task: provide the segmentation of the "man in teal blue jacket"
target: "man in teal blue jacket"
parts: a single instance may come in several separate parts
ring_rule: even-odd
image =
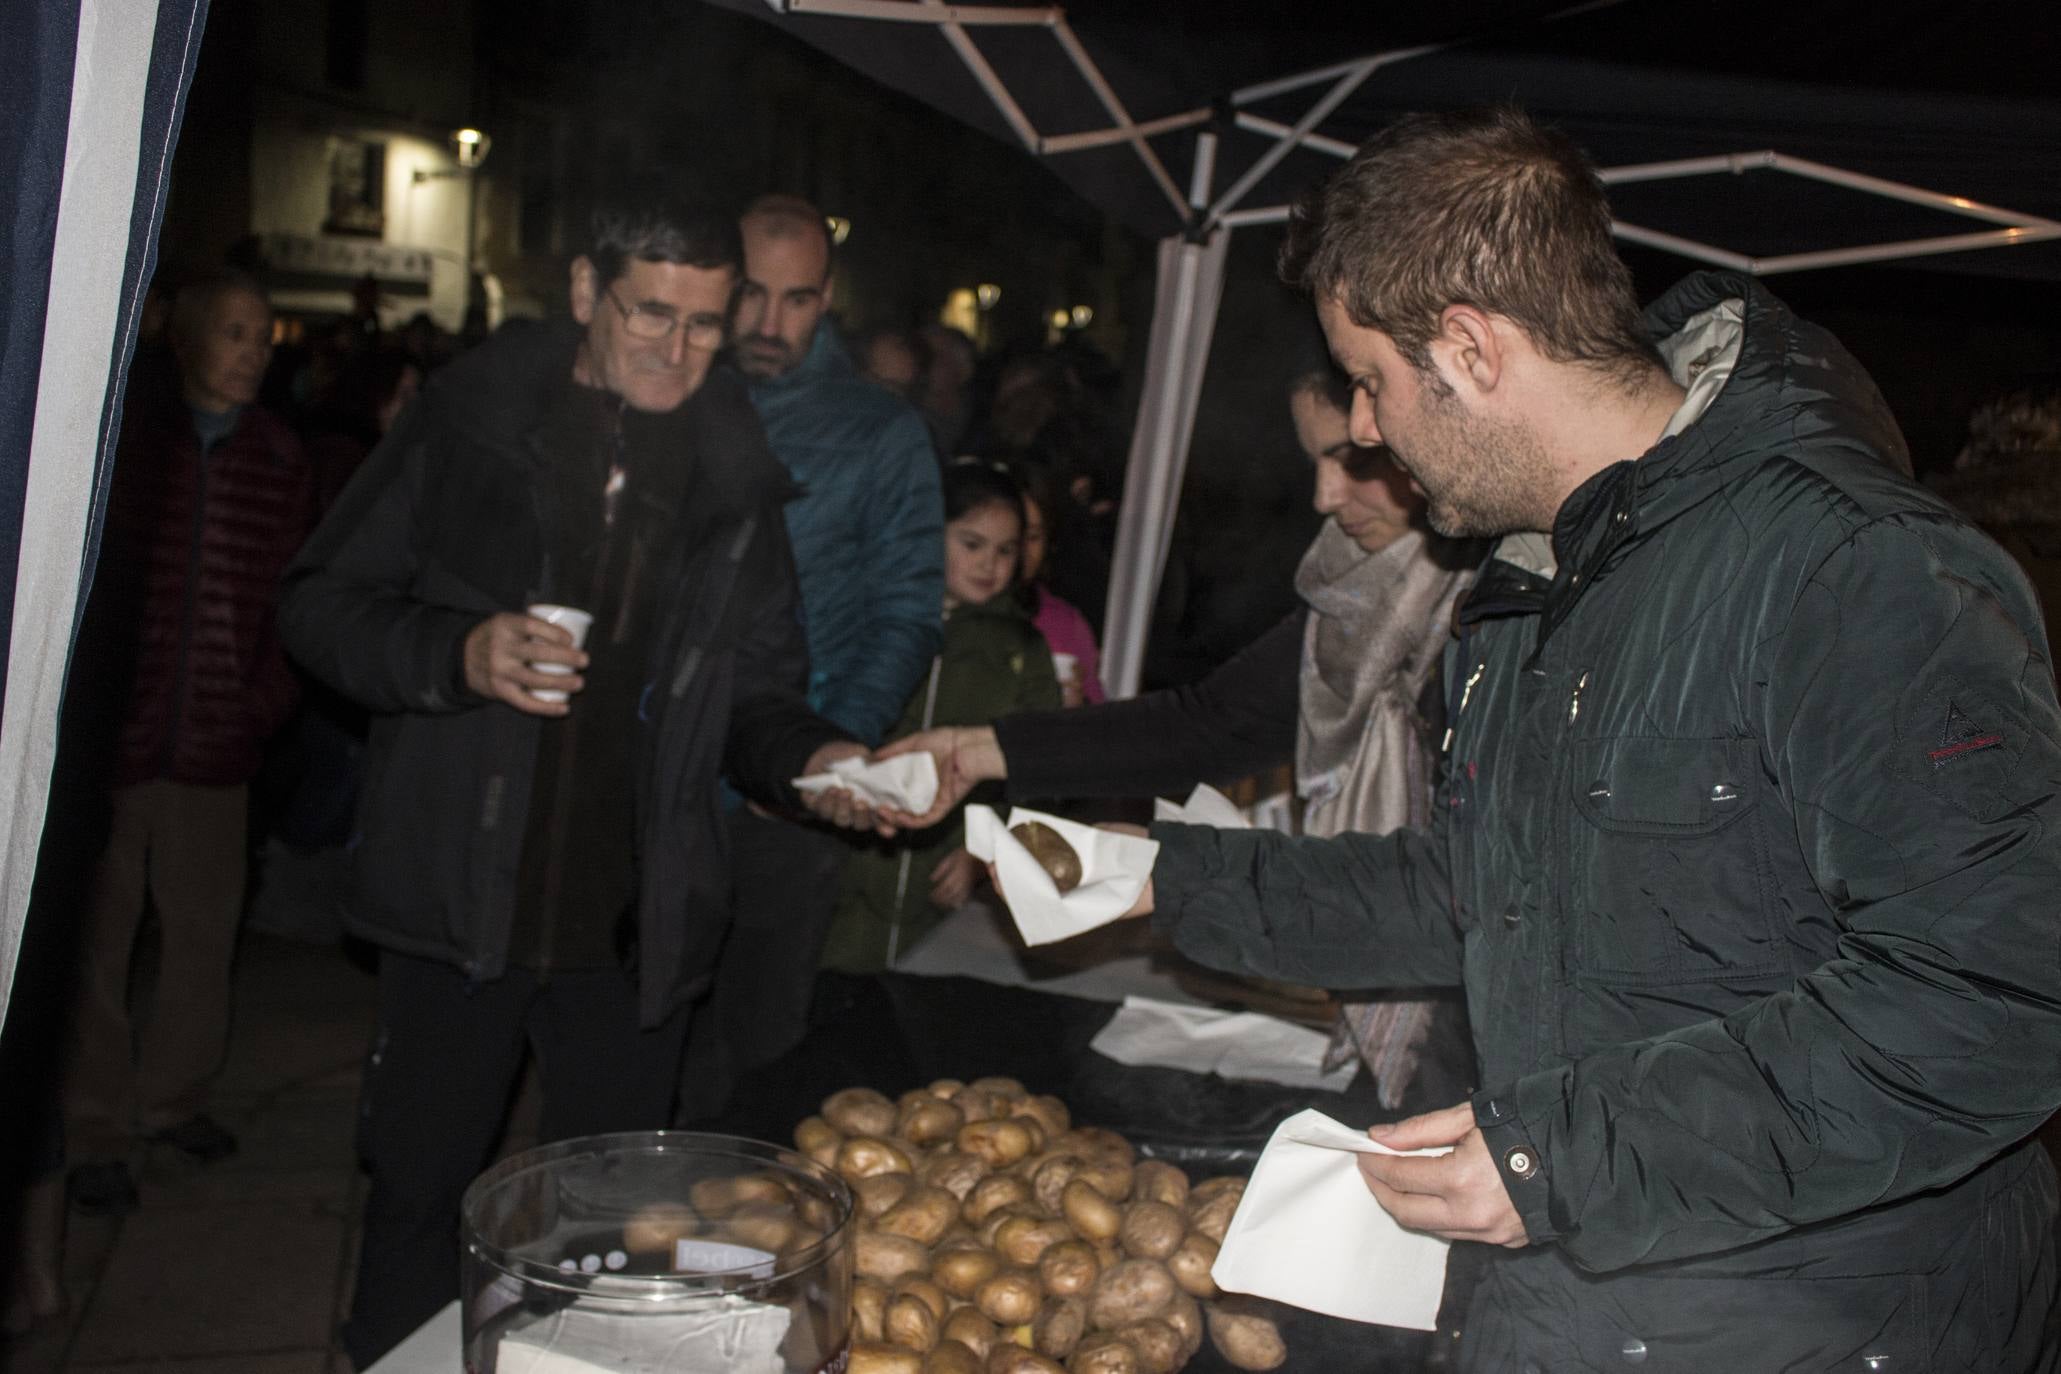
[[[942,507],[936,461],[926,425],[915,408],[860,376],[826,316],[834,289],[831,246],[823,213],[796,196],[772,195],[752,203],[741,220],[747,266],[734,328],[736,363],[747,376],[771,446],[803,492],[785,511],[800,583],[809,659],[810,706],[857,738],[877,744],[896,721],[939,648],[942,598]],[[831,829],[747,806],[730,817],[734,923],[709,1001],[699,1010],[682,1079],[681,1120],[721,1112],[738,1076],[790,1049],[805,1028],[810,988],[848,848]]]

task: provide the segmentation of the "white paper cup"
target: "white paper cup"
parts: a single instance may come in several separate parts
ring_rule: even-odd
[[[573,647],[582,648],[593,619],[591,613],[576,608],[539,602],[526,607],[527,614],[568,630],[573,637]],[[565,702],[569,698],[566,692],[553,689],[531,689],[530,694],[542,702]],[[550,674],[568,675],[574,670],[566,664],[533,661],[530,666],[538,671]]]
[[[1052,655],[1056,677],[1063,684],[1074,684],[1078,682],[1079,666],[1079,658],[1073,654],[1055,651]]]

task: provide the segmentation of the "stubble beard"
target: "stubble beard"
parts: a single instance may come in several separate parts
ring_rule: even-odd
[[[1465,411],[1454,397],[1429,396],[1440,420],[1429,447],[1437,458],[1438,479],[1428,482],[1422,470],[1403,460],[1427,495],[1426,520],[1437,533],[1449,539],[1493,538],[1520,531],[1550,532],[1551,513],[1539,513],[1538,487],[1546,468],[1543,452],[1531,432],[1506,421],[1492,420]]]
[[[733,351],[738,369],[750,378],[761,380],[776,378],[792,370],[798,360],[783,341],[751,339],[740,342]]]

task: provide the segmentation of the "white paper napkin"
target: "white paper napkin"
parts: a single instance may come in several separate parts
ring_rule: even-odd
[[[999,891],[1026,945],[1037,946],[1081,934],[1117,919],[1135,903],[1151,873],[1160,846],[1155,841],[1104,830],[1040,812],[1020,808],[1012,809],[1006,827],[992,808],[974,803],[966,808],[966,848],[977,859],[995,864]],[[1083,872],[1079,886],[1062,897],[1048,874],[1008,830],[1027,821],[1039,821],[1057,831],[1080,855]]]
[[[1196,784],[1185,803],[1175,803],[1162,799],[1155,799],[1155,820],[1232,829],[1252,828],[1249,819],[1228,797],[1207,784]]]
[[[793,1318],[788,1308],[748,1301],[731,1294],[708,1309],[682,1313],[656,1312],[625,1318],[617,1314],[574,1307],[562,1309],[501,1337],[496,1367],[503,1374],[778,1374],[787,1368],[779,1350]]]
[[[872,763],[856,757],[834,761],[827,771],[795,779],[791,785],[807,795],[835,788],[848,789],[856,798],[873,806],[890,806],[917,816],[929,810],[937,797],[938,779],[934,757],[926,751],[919,751]]]
[[[1276,1130],[1262,1154],[1223,1241],[1211,1275],[1224,1290],[1258,1295],[1344,1319],[1421,1330],[1435,1329],[1450,1242],[1441,1238],[1403,1229],[1376,1201],[1357,1169],[1353,1156],[1361,1153],[1435,1155],[1450,1153],[1449,1147],[1407,1152],[1393,1150],[1311,1108],[1286,1119]]]
[[[1126,996],[1121,1007],[1091,1042],[1091,1049],[1123,1064],[1162,1066],[1238,1079],[1269,1081],[1297,1087],[1344,1091],[1358,1069],[1356,1060],[1326,1075],[1321,1064],[1332,1037],[1327,1033],[1261,1014],[1171,1003],[1141,996]]]

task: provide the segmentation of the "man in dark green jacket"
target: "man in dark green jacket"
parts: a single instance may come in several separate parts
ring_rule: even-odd
[[[2021,574],[1991,541],[1903,475],[1904,447],[1873,385],[1842,347],[1741,275],[1691,276],[1639,319],[1595,174],[1570,143],[1504,112],[1404,119],[1376,138],[1295,217],[1283,273],[1313,295],[1335,357],[1354,382],[1353,437],[1388,444],[1427,494],[1432,524],[1450,537],[1504,536],[1461,616],[1448,667],[1447,773],[1430,830],[1322,841],[1164,825],[1148,910],[1186,953],[1208,963],[1301,983],[1465,984],[1484,1087],[1468,1102],[1376,1133],[1396,1148],[1453,1145],[1447,1157],[1362,1160],[1370,1189],[1407,1226],[1505,1247],[1475,1299],[1462,1363],[1471,1370],[2015,1370],[2053,1368],[2055,1175],[2029,1135],[2061,1098],[2061,718],[2039,606]]]

